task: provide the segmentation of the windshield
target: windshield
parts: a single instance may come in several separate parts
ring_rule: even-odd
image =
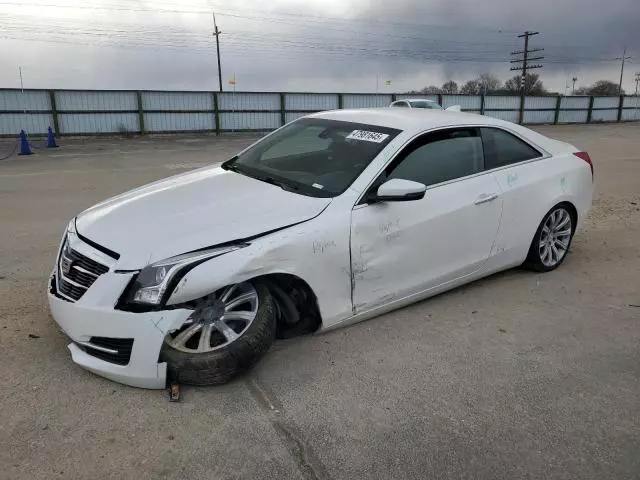
[[[412,108],[416,108],[435,109],[442,110],[441,106],[435,102],[426,100],[414,100],[416,101],[411,101],[411,104]]]
[[[287,125],[239,155],[223,164],[223,168],[258,179],[307,196],[328,197],[336,196],[344,192],[378,154],[401,131],[393,128],[324,119],[304,118]]]

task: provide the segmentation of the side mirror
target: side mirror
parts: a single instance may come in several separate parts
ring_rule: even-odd
[[[453,105],[455,106],[451,106],[445,109],[445,111],[461,112],[461,106],[459,105]]]
[[[368,203],[402,201],[410,201],[422,199],[425,196],[426,186],[418,182],[396,178],[387,181],[380,186],[375,194],[371,193],[367,199]]]

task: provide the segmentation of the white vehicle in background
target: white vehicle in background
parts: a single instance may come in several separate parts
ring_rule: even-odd
[[[69,347],[75,363],[102,376],[137,387],[163,388],[168,381],[202,385],[222,383],[259,361],[275,339],[326,330],[365,320],[499,271],[523,265],[542,273],[557,268],[567,256],[575,230],[591,208],[593,171],[589,155],[574,147],[505,121],[477,115],[382,108],[323,112],[303,117],[271,133],[220,166],[207,167],[144,186],[94,206],[74,218],[66,228],[51,277],[48,295],[52,316],[71,339]]]
[[[392,102],[389,106],[391,107],[410,108],[430,109],[435,110],[440,110],[453,111],[457,112],[461,111],[461,107],[458,105],[452,106],[445,109],[439,104],[434,101],[426,99],[404,99]]]

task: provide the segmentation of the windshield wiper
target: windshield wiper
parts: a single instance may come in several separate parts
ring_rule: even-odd
[[[299,191],[299,187],[276,179],[270,176],[263,176],[249,168],[246,168],[241,164],[234,163],[237,157],[234,157],[223,164],[222,168],[226,170],[235,172],[270,184],[281,188],[286,191]]]
[[[268,177],[259,177],[258,179],[270,184],[277,186],[281,188],[286,191],[298,191],[299,189],[297,186],[286,183],[267,176]]]

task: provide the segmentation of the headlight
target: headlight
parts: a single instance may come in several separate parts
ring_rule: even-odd
[[[148,266],[141,270],[127,296],[126,302],[154,306],[160,305],[165,294],[169,289],[173,289],[179,280],[190,269],[207,260],[238,249],[245,245],[236,245],[227,247],[215,248],[181,255],[157,262]]]

